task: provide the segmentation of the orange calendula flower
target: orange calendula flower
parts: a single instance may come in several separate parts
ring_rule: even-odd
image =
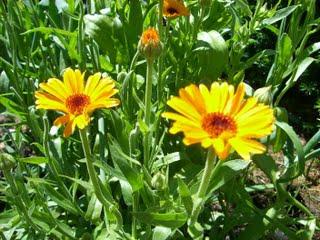
[[[175,134],[179,132],[184,132],[184,137],[183,142],[188,145],[199,143],[205,148],[212,147],[220,159],[225,159],[233,148],[243,159],[250,159],[250,154],[257,154],[262,153],[266,150],[265,146],[254,139],[261,138],[268,135],[272,132],[274,120],[273,111],[269,106],[259,103],[255,96],[244,100],[245,90],[244,83],[240,83],[235,93],[234,87],[225,82],[221,84],[214,82],[209,90],[205,85],[195,86],[197,85],[190,85],[179,90],[179,97],[173,97],[166,103],[179,113],[165,112],[162,116],[175,121],[169,132]]]
[[[163,11],[163,16],[167,17],[168,18],[175,18],[181,16],[189,16],[190,13],[187,7],[186,8],[182,0],[164,0]]]
[[[120,101],[118,99],[110,98],[118,92],[118,90],[114,88],[116,83],[110,78],[101,78],[101,73],[97,73],[89,77],[84,85],[84,72],[83,74],[78,70],[74,70],[68,67],[63,74],[63,81],[53,78],[48,79],[47,83],[41,83],[40,87],[42,91],[35,91],[36,103],[36,109],[43,109],[54,110],[62,112],[64,115],[57,118],[54,122],[54,126],[66,125],[64,132],[64,136],[67,137],[71,135],[74,131],[76,126],[81,129],[85,128],[89,124],[91,113],[96,109],[113,107],[119,105]]]
[[[146,58],[154,58],[158,56],[161,52],[162,48],[158,32],[155,28],[154,28],[151,27],[146,30],[143,33],[140,39],[139,45],[139,49],[141,53],[145,55]]]

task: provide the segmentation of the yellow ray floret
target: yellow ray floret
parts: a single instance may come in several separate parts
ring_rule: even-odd
[[[114,81],[110,78],[102,78],[101,73],[97,73],[88,77],[85,85],[84,80],[84,73],[82,73],[78,70],[74,70],[68,67],[64,72],[63,77],[63,81],[55,78],[51,78],[45,83],[40,84],[40,90],[35,92],[36,102],[36,108],[39,109],[55,110],[63,113],[64,115],[58,118],[54,121],[54,125],[58,126],[62,125],[66,125],[64,131],[64,136],[67,137],[71,135],[74,131],[76,126],[81,129],[85,128],[90,123],[90,115],[95,109],[102,108],[110,108],[119,105],[120,101],[111,97],[119,91],[115,87]]]
[[[163,11],[163,16],[167,17],[172,19],[181,16],[187,16],[190,14],[188,8],[186,7],[185,6],[182,0],[164,0]]]
[[[179,97],[173,97],[166,103],[178,113],[166,112],[161,115],[174,121],[172,126],[168,132],[175,134],[179,132],[184,132],[184,137],[183,142],[187,145],[199,143],[205,148],[213,147],[220,159],[225,159],[233,149],[244,159],[250,159],[250,154],[257,154],[265,152],[265,146],[255,139],[263,137],[268,135],[272,132],[274,120],[273,111],[270,107],[260,103],[253,97],[244,100],[245,90],[244,83],[240,83],[235,93],[234,87],[225,82],[221,84],[214,82],[209,89],[204,85],[197,86],[193,84],[179,90]]]

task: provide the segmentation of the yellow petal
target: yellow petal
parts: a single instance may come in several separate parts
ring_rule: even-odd
[[[84,93],[89,96],[93,93],[101,78],[101,73],[97,73],[93,75],[91,75],[89,76],[87,81],[86,84],[85,88]]]
[[[235,115],[238,111],[241,106],[243,98],[244,98],[245,90],[245,85],[242,83],[240,83],[237,88],[236,92],[233,97],[231,106],[230,107],[229,113],[233,115]]]
[[[110,78],[103,78],[105,79],[101,79],[96,87],[90,94],[91,99],[96,100],[99,95],[105,91],[110,91],[115,86],[114,81]]]
[[[90,117],[86,114],[80,114],[82,115],[77,115],[79,116],[75,117],[74,122],[76,126],[77,124],[78,128],[83,129],[88,125],[90,121]]]
[[[243,159],[249,160],[250,158],[250,153],[255,154],[259,154],[264,152],[265,150],[265,146],[258,142],[254,140],[243,138],[232,138],[234,139],[230,139],[229,142],[231,145],[238,153]]]
[[[79,93],[78,88],[78,86],[76,76],[74,70],[70,68],[67,68],[64,73],[63,75],[63,79],[64,83],[69,90],[72,94],[75,93]]]
[[[176,97],[172,97],[167,103],[169,106],[181,114],[195,121],[201,121],[201,116],[197,110],[190,104],[186,102],[180,98]]]
[[[162,118],[163,117],[173,120],[181,122],[191,126],[197,127],[201,128],[200,123],[199,121],[193,121],[188,118],[185,117],[179,114],[168,112],[166,112],[162,114]]]

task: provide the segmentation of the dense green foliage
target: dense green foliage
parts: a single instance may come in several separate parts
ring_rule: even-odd
[[[320,31],[319,1],[313,0],[265,1],[230,0],[184,1],[192,13],[187,17],[181,17],[171,20],[159,18],[158,0],[90,0],[86,1],[72,0],[19,0],[0,0],[0,111],[1,115],[0,136],[0,178],[0,236],[4,239],[139,239],[201,239],[204,235],[212,239],[272,239],[277,233],[291,239],[311,239],[319,229],[320,222],[292,190],[292,181],[309,174],[308,164],[318,158],[320,133],[316,122],[320,109],[319,85]],[[190,223],[191,211],[195,203],[193,198],[199,186],[207,150],[195,145],[188,147],[182,143],[182,135],[169,135],[168,130],[170,123],[160,116],[167,109],[166,102],[170,95],[177,95],[179,89],[191,83],[208,85],[221,79],[235,85],[245,81],[247,95],[251,97],[258,88],[270,85],[270,90],[262,97],[274,108],[277,121],[272,135],[262,140],[269,150],[266,154],[253,156],[252,161],[245,161],[233,152],[214,173],[209,184],[205,204],[196,223]],[[66,67],[78,68],[90,75],[101,71],[116,80],[121,105],[111,110],[104,109],[95,112],[89,127],[89,139],[102,193],[113,205],[109,209],[100,202],[89,178],[79,132],[75,132],[70,138],[62,138],[62,129],[58,130],[51,124],[59,114],[52,111],[36,110],[34,93],[41,83],[52,77],[60,78]],[[143,30],[151,26],[158,28],[163,46],[162,55],[153,64],[153,86],[151,124],[144,123],[145,106],[144,102],[147,65],[145,59],[138,53],[138,43]],[[264,184],[252,184],[251,173],[259,168],[269,181]],[[151,139],[148,164],[143,161],[144,151],[143,140],[146,135]],[[269,200],[265,206],[259,206],[252,196],[267,193]],[[309,137],[303,146],[297,133]],[[118,211],[124,223],[119,225]]]

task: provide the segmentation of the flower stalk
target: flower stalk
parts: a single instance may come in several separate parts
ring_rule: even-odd
[[[148,130],[144,137],[144,162],[146,167],[148,168],[150,164],[150,128],[152,100],[152,84],[153,64],[154,60],[151,58],[147,58],[147,68],[146,79],[145,100],[145,118],[144,118],[146,126],[148,127]]]
[[[93,186],[94,192],[95,193],[97,198],[102,204],[106,209],[108,211],[112,213],[113,213],[117,220],[116,224],[116,228],[119,229],[122,227],[123,220],[122,219],[121,213],[119,211],[115,206],[115,204],[111,202],[111,199],[108,200],[103,193],[100,186],[99,179],[96,172],[94,168],[93,159],[90,148],[89,141],[87,135],[87,129],[85,128],[83,129],[79,129],[80,136],[84,153],[86,160],[86,164],[90,180],[91,180]]]
[[[201,180],[199,188],[194,200],[194,205],[191,214],[190,221],[189,225],[193,225],[196,223],[202,207],[204,203],[206,195],[210,181],[212,174],[219,168],[222,161],[219,160],[215,166],[215,162],[216,156],[212,147],[208,150],[204,171]]]

